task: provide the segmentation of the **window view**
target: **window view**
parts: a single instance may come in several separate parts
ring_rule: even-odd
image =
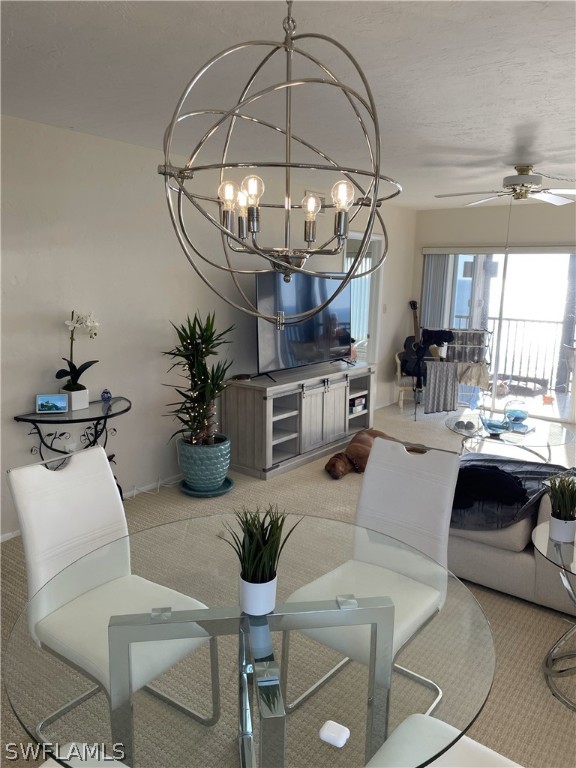
[[[576,328],[576,255],[567,253],[515,253],[470,254],[426,255],[423,306],[423,317],[436,323],[436,327],[448,327],[454,329],[486,329],[489,333],[487,362],[490,374],[489,390],[481,394],[491,408],[502,410],[511,396],[527,398],[531,414],[566,419],[576,407],[576,398],[572,397]],[[440,295],[441,287],[443,282],[444,306],[440,307],[434,297]]]
[[[375,281],[372,280],[372,274],[352,280],[351,285],[351,303],[352,307],[351,324],[351,334],[355,342],[357,359],[367,361],[373,360],[375,353],[374,345],[376,341],[374,332],[370,333],[371,323],[371,307],[374,303]],[[351,232],[346,247],[346,253],[344,259],[344,272],[348,271],[361,245],[361,240]],[[363,264],[363,271],[370,268],[380,256],[381,242],[375,238],[369,243]]]

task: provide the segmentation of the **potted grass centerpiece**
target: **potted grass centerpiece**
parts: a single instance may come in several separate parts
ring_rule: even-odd
[[[274,609],[276,597],[277,575],[278,562],[286,542],[302,518],[299,518],[282,539],[287,516],[285,512],[280,512],[277,505],[270,504],[263,514],[258,506],[253,511],[244,507],[235,513],[239,528],[239,532],[230,525],[225,525],[232,539],[225,539],[235,551],[240,563],[240,606],[243,612],[255,616],[265,615]]]
[[[569,474],[559,474],[549,478],[547,491],[551,501],[551,516],[549,525],[550,539],[559,542],[569,542],[574,543],[576,536],[576,476]]]

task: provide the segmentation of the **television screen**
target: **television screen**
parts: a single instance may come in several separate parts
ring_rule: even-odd
[[[275,325],[261,319],[258,320],[258,372],[264,373],[350,357],[352,343],[350,333],[351,311],[351,292],[349,284],[325,309],[305,321],[277,330]],[[285,282],[282,274],[274,272],[257,275],[256,287],[258,310],[266,314],[274,315],[279,311],[292,315],[309,310],[326,300],[338,288],[339,282],[294,272],[290,282]]]

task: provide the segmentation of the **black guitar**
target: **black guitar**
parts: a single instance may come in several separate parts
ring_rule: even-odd
[[[407,337],[404,343],[404,351],[401,361],[401,370],[403,374],[416,377],[415,389],[421,389],[425,382],[426,368],[424,358],[430,354],[427,348],[422,345],[418,319],[418,303],[413,300],[408,302],[413,314],[413,319],[414,335]]]

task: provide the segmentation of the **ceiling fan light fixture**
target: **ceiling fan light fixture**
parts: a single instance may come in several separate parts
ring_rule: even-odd
[[[515,166],[517,174],[512,176],[508,176],[503,179],[503,186],[506,188],[524,187],[528,189],[538,188],[542,186],[542,176],[532,173],[533,166]],[[524,198],[515,198],[518,199],[526,199]]]
[[[542,189],[542,182],[544,174],[533,174],[533,165],[515,165],[517,173],[511,176],[504,177],[502,190],[467,192],[434,195],[439,198],[479,195],[491,195],[465,204],[467,207],[478,205],[503,197],[508,197],[512,200],[531,200],[543,202],[558,206],[574,203],[574,201],[563,195],[576,195],[576,189]],[[555,178],[550,176],[546,178]]]

